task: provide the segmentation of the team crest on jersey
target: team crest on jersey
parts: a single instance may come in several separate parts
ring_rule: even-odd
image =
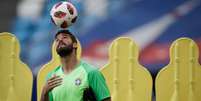
[[[79,86],[81,83],[81,79],[79,78],[78,77],[75,81],[75,85]]]

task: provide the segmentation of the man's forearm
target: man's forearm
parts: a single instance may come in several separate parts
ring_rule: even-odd
[[[41,100],[39,101],[49,101],[49,97],[47,92],[46,92],[44,88],[41,95]]]
[[[41,101],[49,101],[49,99],[48,95],[42,95],[41,97]]]

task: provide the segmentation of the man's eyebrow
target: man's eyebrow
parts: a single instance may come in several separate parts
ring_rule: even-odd
[[[67,34],[62,34],[65,36],[70,36]]]

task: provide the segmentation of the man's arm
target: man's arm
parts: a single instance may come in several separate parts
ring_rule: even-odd
[[[88,77],[89,82],[89,86],[91,87],[93,92],[94,92],[95,95],[97,100],[100,101],[111,101],[111,97],[108,86],[107,85],[104,77],[101,72],[97,70],[92,70],[94,71],[89,72]]]
[[[43,87],[43,88],[40,101],[49,101],[49,97],[48,92],[47,92],[45,87]]]
[[[49,101],[49,94],[48,96],[49,91],[50,91],[54,88],[60,85],[61,85],[62,80],[63,79],[58,76],[55,76],[55,75],[49,79],[43,88],[40,101]]]

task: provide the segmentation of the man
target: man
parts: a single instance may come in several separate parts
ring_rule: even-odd
[[[41,97],[41,101],[111,101],[110,94],[104,78],[102,74],[95,68],[91,65],[83,61],[78,61],[76,52],[77,46],[77,41],[74,35],[70,32],[67,30],[60,30],[55,36],[56,50],[61,60],[61,66],[59,66],[47,75],[47,82],[43,88],[42,94]]]

